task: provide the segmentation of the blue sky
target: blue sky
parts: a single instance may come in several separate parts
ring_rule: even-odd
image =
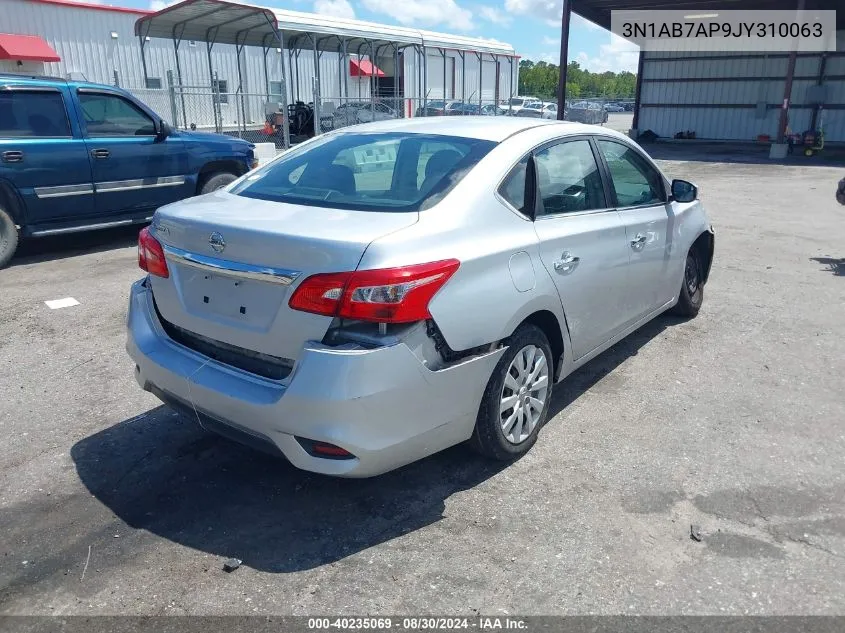
[[[559,55],[561,0],[271,0],[259,0],[252,3],[277,8],[355,18],[364,20],[495,39],[510,43],[523,58],[558,63]],[[592,72],[629,70],[635,73],[637,64],[637,49],[593,24],[575,16],[572,24],[569,50],[570,60],[575,60]],[[165,0],[104,0],[111,4],[149,9],[159,9],[171,3]]]

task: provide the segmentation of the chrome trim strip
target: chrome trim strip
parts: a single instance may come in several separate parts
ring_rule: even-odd
[[[133,224],[135,222],[130,219],[116,221],[68,227],[63,228],[39,230],[31,233],[32,236],[42,236],[81,232],[85,231],[109,228]]]
[[[287,286],[293,283],[302,273],[298,271],[271,267],[266,267],[240,263],[197,254],[175,247],[163,245],[165,258],[194,268],[228,276],[278,284]]]
[[[94,190],[91,184],[87,184],[68,185],[44,187],[38,187],[34,188],[34,192],[37,198],[41,199],[48,198],[93,194]]]
[[[161,177],[154,179],[138,179],[102,182],[95,183],[95,187],[96,191],[105,193],[164,187],[176,186],[183,185],[186,180],[186,176],[172,176],[168,177]]]

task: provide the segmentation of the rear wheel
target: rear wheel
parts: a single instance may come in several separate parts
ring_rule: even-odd
[[[229,172],[216,172],[206,176],[200,189],[200,194],[206,194],[220,189],[226,186],[238,178],[238,176]]]
[[[703,283],[701,271],[701,263],[695,250],[691,249],[687,255],[684,272],[684,277],[679,295],[678,302],[672,311],[675,314],[689,318],[694,318],[698,313],[703,302]]]
[[[510,340],[508,349],[495,368],[484,392],[470,446],[482,455],[501,461],[513,460],[525,454],[535,443],[540,429],[546,421],[552,390],[553,373],[552,352],[547,338],[541,329],[531,324],[524,324],[518,328]]]
[[[18,246],[19,235],[14,221],[8,213],[0,206],[0,268],[4,267],[13,256]]]

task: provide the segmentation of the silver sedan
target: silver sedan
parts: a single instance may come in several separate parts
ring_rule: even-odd
[[[161,208],[139,238],[139,264],[148,274],[131,288],[127,346],[139,385],[208,429],[282,455],[299,468],[332,475],[358,477],[377,475],[464,441],[491,459],[514,460],[530,449],[547,419],[554,384],[653,318],[670,309],[689,318],[698,314],[713,255],[714,235],[693,183],[668,179],[641,148],[620,133],[581,124],[512,117],[445,117],[377,122],[320,136],[296,147],[221,190]]]

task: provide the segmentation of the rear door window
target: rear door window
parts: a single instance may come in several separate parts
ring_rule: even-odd
[[[436,135],[391,133],[349,133],[328,136],[300,149],[293,149],[286,156],[257,171],[233,189],[232,193],[247,197],[310,206],[354,209],[407,211],[427,208],[445,196],[469,170],[495,146],[493,141]]]
[[[72,135],[62,94],[57,91],[25,91],[14,90],[0,92],[0,138],[55,137],[71,137]]]
[[[535,154],[537,173],[539,204],[538,215],[550,215],[607,208],[601,176],[589,142],[584,139],[559,143],[540,151]]]

